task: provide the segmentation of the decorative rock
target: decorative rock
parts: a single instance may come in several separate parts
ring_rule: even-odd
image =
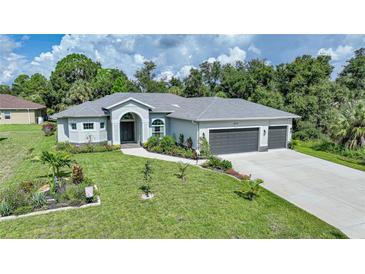
[[[86,198],[93,198],[94,194],[94,187],[92,186],[87,186],[89,187],[85,187],[85,194]]]
[[[43,185],[38,191],[41,193],[48,194],[50,190],[50,186],[48,185]]]
[[[151,193],[147,196],[145,193],[141,195],[141,198],[144,200],[152,199],[154,196],[155,195]]]

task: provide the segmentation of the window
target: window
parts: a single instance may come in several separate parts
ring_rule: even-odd
[[[104,129],[105,127],[105,123],[104,122],[100,122],[100,129]]]
[[[164,131],[165,131],[164,127],[164,123],[161,119],[157,119],[152,122],[152,136],[163,137],[164,135]]]
[[[93,130],[94,128],[94,123],[83,123],[83,129],[86,130]]]
[[[8,120],[11,119],[11,112],[9,111],[5,111],[4,114],[4,119]]]
[[[77,124],[75,123],[71,123],[71,129],[73,130],[77,130]]]

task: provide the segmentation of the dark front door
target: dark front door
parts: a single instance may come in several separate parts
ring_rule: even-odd
[[[223,154],[245,152],[258,151],[259,129],[257,128],[243,128],[241,129],[224,129],[210,130],[209,135],[209,141],[211,148],[212,154]]]
[[[131,142],[135,141],[134,136],[134,122],[121,122],[121,142]]]

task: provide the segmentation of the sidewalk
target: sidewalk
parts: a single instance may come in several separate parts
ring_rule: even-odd
[[[137,147],[139,148],[127,148],[121,149],[122,153],[127,155],[131,155],[141,157],[156,159],[174,162],[179,162],[188,163],[192,165],[197,165],[197,161],[195,160],[183,158],[172,156],[155,153],[149,152],[143,148],[141,147]],[[206,160],[198,160],[198,165],[202,164]]]

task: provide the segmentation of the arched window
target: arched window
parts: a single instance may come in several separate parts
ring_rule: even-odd
[[[156,119],[152,121],[152,136],[163,137],[165,134],[165,128],[163,120],[159,119]]]
[[[128,120],[126,121],[134,120],[134,116],[130,113],[126,113],[121,119],[122,120]]]

